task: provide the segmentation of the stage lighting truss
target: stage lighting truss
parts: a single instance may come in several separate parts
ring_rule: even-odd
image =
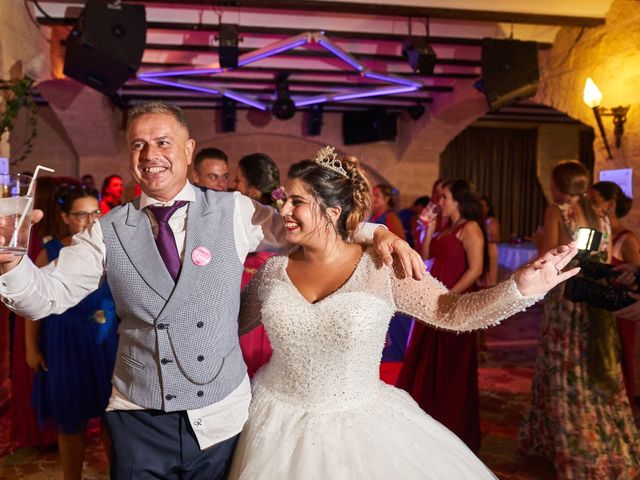
[[[328,102],[338,102],[361,98],[406,93],[421,89],[423,84],[391,74],[376,73],[367,68],[358,60],[325,36],[323,32],[306,32],[241,55],[238,60],[238,68],[242,67],[266,58],[275,56],[284,52],[311,44],[317,44],[342,61],[346,66],[345,70],[353,69],[359,72],[362,77],[387,83],[388,85],[367,89],[349,90],[314,96],[299,97],[293,97],[296,107],[300,107]],[[198,75],[210,75],[214,78],[216,74],[234,70],[230,68],[222,68],[218,66],[213,68],[171,70],[154,72],[139,73],[137,77],[140,81],[214,95],[218,95],[232,99],[254,108],[265,111],[271,108],[269,104],[227,88],[215,86],[209,87],[194,84],[177,77],[186,77]]]

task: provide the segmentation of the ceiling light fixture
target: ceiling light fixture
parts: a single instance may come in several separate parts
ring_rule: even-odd
[[[283,120],[287,120],[293,117],[295,113],[296,106],[290,96],[288,80],[288,73],[279,73],[276,77],[276,99],[272,106],[272,112],[277,119]]]
[[[437,55],[429,43],[429,18],[427,17],[425,23],[426,33],[426,37],[412,37],[412,18],[408,19],[408,32],[409,36],[405,39],[402,50],[403,57],[407,60],[410,66],[414,72],[420,75],[432,75],[434,71],[437,60]]]

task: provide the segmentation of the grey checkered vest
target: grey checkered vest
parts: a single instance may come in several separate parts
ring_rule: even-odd
[[[190,203],[188,208],[184,258],[178,282],[174,283],[159,254],[152,234],[150,220],[135,201],[116,208],[100,219],[106,250],[106,267],[107,277],[121,322],[119,328],[119,343],[113,379],[114,386],[132,402],[145,408],[172,411],[202,408],[222,400],[240,384],[246,372],[239,344],[237,319],[243,266],[237,255],[233,226],[234,200],[232,194],[195,189],[196,201]],[[211,252],[211,260],[207,265],[199,266],[192,259],[192,251],[198,247],[205,247]]]

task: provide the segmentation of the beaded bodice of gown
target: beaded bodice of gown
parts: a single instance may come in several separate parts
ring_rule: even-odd
[[[308,303],[286,274],[288,258],[281,256],[270,259],[245,290],[240,315],[241,331],[251,328],[251,324],[261,320],[268,332],[273,348],[273,355],[269,364],[257,374],[255,383],[290,404],[309,410],[344,410],[362,402],[380,389],[379,366],[389,320],[395,311],[401,311],[438,327],[454,330],[469,330],[493,324],[535,303],[540,297],[522,297],[512,279],[493,288],[463,296],[449,292],[440,282],[429,276],[421,282],[401,277],[398,264],[394,269],[382,265],[373,249],[365,250],[350,278],[336,291],[316,303]]]

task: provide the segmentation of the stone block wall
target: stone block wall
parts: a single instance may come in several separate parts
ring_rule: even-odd
[[[543,104],[549,105],[594,128],[596,132],[595,152],[596,156],[595,177],[597,181],[599,171],[605,169],[634,168],[633,187],[636,193],[640,187],[640,2],[635,0],[615,0],[606,16],[606,24],[591,29],[563,28],[559,32],[542,70],[541,83],[536,100]],[[609,160],[592,111],[582,101],[584,85],[587,77],[591,77],[603,93],[602,106],[609,108],[621,105],[630,106],[621,147],[617,150],[614,144],[612,117],[604,117],[603,122],[615,158]],[[625,220],[628,226],[640,233],[640,206],[636,200],[631,212]],[[545,180],[540,178],[544,186]]]

